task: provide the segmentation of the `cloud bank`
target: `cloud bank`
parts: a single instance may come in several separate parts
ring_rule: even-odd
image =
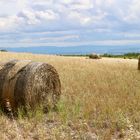
[[[45,46],[49,44],[57,46],[67,46],[81,45],[81,41],[84,44],[96,45],[97,44],[102,44],[104,43],[110,45],[123,45],[124,43],[129,44],[139,44],[140,42],[140,1],[138,0],[1,0],[0,3],[0,43],[5,47],[9,47],[11,44],[11,47],[32,46],[36,44]]]

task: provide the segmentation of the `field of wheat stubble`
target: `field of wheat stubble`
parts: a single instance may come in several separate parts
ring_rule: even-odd
[[[55,67],[59,74],[62,86],[62,94],[59,102],[57,105],[57,111],[51,111],[47,114],[43,114],[43,113],[39,108],[34,115],[30,114],[30,117],[24,118],[23,119],[22,114],[16,121],[11,121],[1,113],[0,118],[0,139],[25,139],[34,140],[38,139],[43,140],[60,140],[64,139],[66,140],[79,139],[88,140],[97,139],[101,140],[136,139],[140,139],[140,73],[137,69],[137,60],[133,60],[114,58],[105,58],[97,60],[94,60],[83,57],[70,57],[47,55],[40,55],[21,53],[16,53],[0,52],[0,62],[4,62],[8,60],[15,59],[26,60],[32,60],[36,62],[45,62],[50,64]]]

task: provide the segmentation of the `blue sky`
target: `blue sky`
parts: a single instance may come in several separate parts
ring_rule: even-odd
[[[1,47],[18,47],[41,46],[66,46],[89,45],[136,45],[140,44],[140,0],[0,0],[0,41]]]

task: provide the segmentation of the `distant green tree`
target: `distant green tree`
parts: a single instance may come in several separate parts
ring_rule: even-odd
[[[1,49],[0,51],[3,52],[7,52],[7,50],[5,49]]]

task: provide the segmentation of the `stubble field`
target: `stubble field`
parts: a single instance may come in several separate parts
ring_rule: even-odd
[[[8,119],[3,115],[0,116],[0,139],[11,140],[11,139],[42,140],[74,140],[72,139],[81,140],[114,140],[121,139],[126,140],[130,139],[139,140],[140,138],[140,71],[137,70],[137,60],[116,59],[110,58],[105,58],[98,60],[94,60],[83,57],[65,57],[61,56],[41,55],[37,55],[21,53],[14,53],[0,52],[0,63],[12,59],[26,59],[41,62],[45,62],[50,64],[54,66],[57,70],[59,74],[62,86],[62,93],[61,98],[57,106],[58,110],[54,112],[49,112],[47,115],[42,113],[39,109],[34,116],[31,112],[31,116],[25,118],[21,117],[13,122]]]

